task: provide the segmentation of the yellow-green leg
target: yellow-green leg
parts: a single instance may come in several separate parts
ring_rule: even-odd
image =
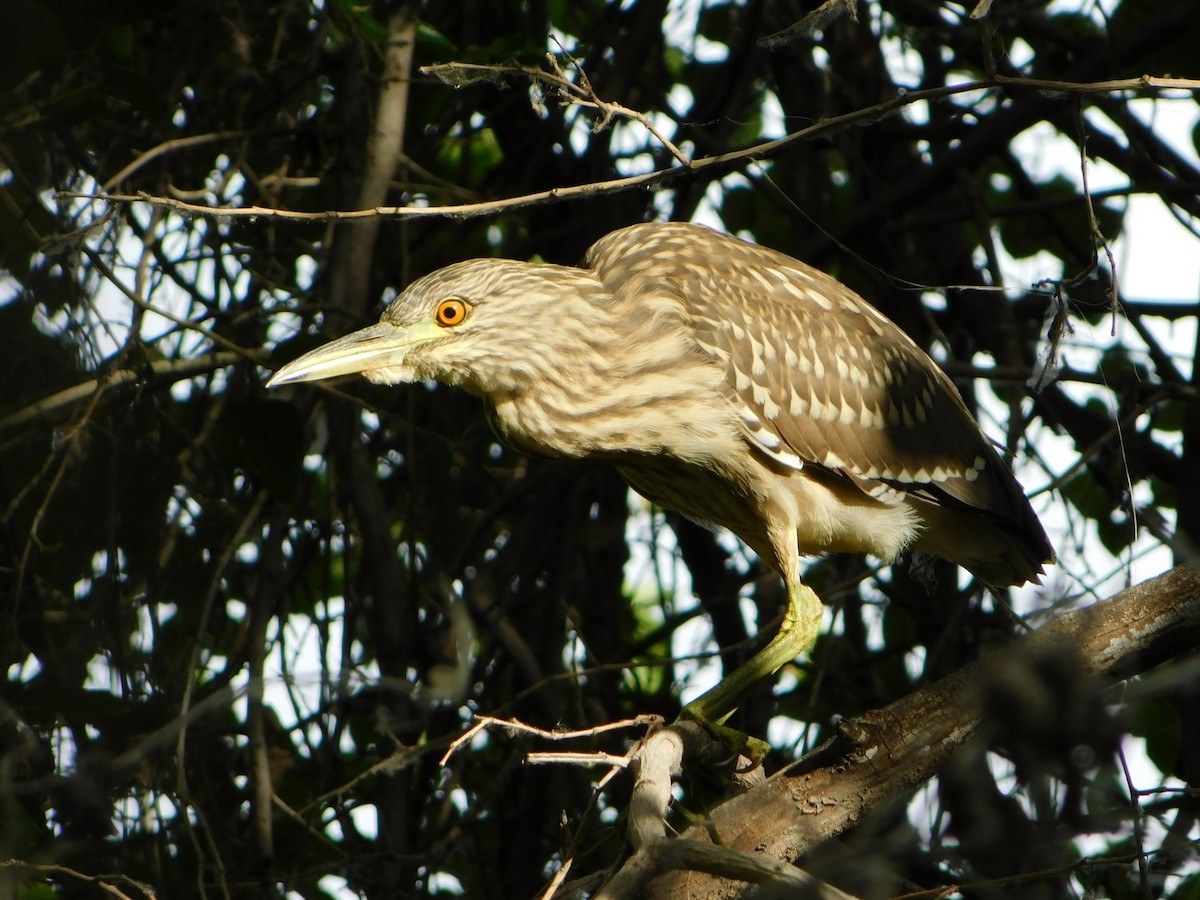
[[[788,663],[812,647],[818,634],[822,617],[822,603],[813,591],[797,579],[788,584],[788,603],[780,629],[766,646],[708,691],[684,707],[682,716],[702,724],[717,737],[728,741],[739,751],[745,750],[755,761],[761,761],[769,748],[766,742],[747,736],[723,726],[724,722],[762,681],[772,676]]]

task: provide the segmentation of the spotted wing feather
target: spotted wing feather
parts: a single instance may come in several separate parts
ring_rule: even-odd
[[[816,465],[859,481],[865,489],[934,490],[975,508],[988,509],[996,504],[989,463],[1001,465],[948,378],[901,330],[844,285],[821,272],[773,251],[707,232],[722,241],[721,252],[708,254],[705,268],[678,266],[673,287],[689,306],[696,341],[723,367],[749,439],[784,465]]]
[[[812,287],[754,294],[747,283],[726,282],[727,302],[712,298],[696,319],[698,337],[722,357],[737,400],[754,414],[762,428],[778,436],[783,445],[802,460],[868,483],[906,490],[932,485],[972,507],[989,508],[994,501],[984,472],[993,453],[950,382],[906,336],[837,282],[807,273]],[[805,294],[821,289],[821,301]],[[831,297],[837,298],[827,309],[821,304]]]

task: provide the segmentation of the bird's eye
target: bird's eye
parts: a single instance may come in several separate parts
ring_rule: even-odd
[[[438,324],[445,327],[451,327],[459,325],[465,320],[468,311],[467,306],[460,298],[450,298],[441,301],[437,306],[435,313],[435,319]]]

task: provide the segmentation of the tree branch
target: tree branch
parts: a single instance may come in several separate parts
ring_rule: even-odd
[[[740,150],[722,153],[632,176],[548,190],[485,202],[437,206],[376,207],[314,212],[284,210],[260,206],[217,208],[142,192],[131,194],[57,192],[57,198],[79,198],[114,203],[143,203],[187,214],[227,218],[253,218],[305,221],[337,221],[385,217],[406,218],[429,217],[467,218],[580,197],[660,186],[688,173],[770,157],[792,144],[831,134],[854,126],[872,123],[914,104],[971,92],[997,89],[1028,90],[1069,95],[1108,94],[1126,92],[1155,95],[1165,90],[1200,92],[1200,80],[1151,76],[1095,82],[1072,82],[998,76],[993,78],[902,93],[875,105],[826,119],[793,133]],[[486,70],[494,80],[508,73],[545,79],[550,76],[540,70],[519,66],[448,66]],[[588,99],[587,104],[596,107],[595,100]],[[623,116],[632,112],[620,107]]]
[[[707,821],[680,834],[681,839],[717,843],[732,850],[757,851],[777,860],[793,860],[862,821],[868,814],[936,775],[951,754],[973,736],[982,720],[985,691],[997,674],[1044,654],[1075,654],[1086,674],[1111,681],[1142,673],[1161,663],[1200,649],[1200,569],[1182,566],[1086,609],[1057,617],[1039,631],[883,709],[840,724],[839,734],[769,780],[713,809]],[[649,895],[657,899],[730,895],[730,885],[698,872],[677,872],[650,885]]]
[[[359,207],[376,207],[384,201],[401,156],[408,109],[415,38],[416,12],[414,4],[402,3],[392,15],[388,25],[389,34],[373,124],[366,144],[366,163],[357,200]],[[367,217],[352,227],[344,227],[337,233],[329,288],[332,307],[359,315],[369,307],[369,275],[381,217]]]
[[[66,414],[63,408],[71,406],[99,392],[110,391],[125,385],[138,385],[153,387],[170,384],[244,361],[262,362],[268,354],[264,351],[254,349],[235,352],[217,352],[191,358],[157,360],[147,363],[144,367],[119,369],[70,387],[30,404],[0,420],[0,434],[20,427],[33,425],[40,420]]]
[[[651,733],[630,756],[635,779],[628,812],[629,822],[627,832],[634,853],[595,896],[595,900],[623,900],[634,897],[656,876],[680,871],[701,872],[723,879],[762,885],[794,895],[811,896],[825,900],[854,900],[844,892],[820,882],[804,871],[786,862],[762,856],[749,849],[714,846],[710,841],[668,837],[665,818],[672,796],[672,780],[682,772],[682,759],[726,753],[698,724],[684,721]]]

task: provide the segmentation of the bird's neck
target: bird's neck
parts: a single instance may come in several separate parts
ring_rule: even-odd
[[[726,384],[722,370],[673,334],[603,334],[596,331],[574,355],[577,366],[571,373],[543,370],[538,378],[484,392],[493,426],[504,442],[525,452],[550,457],[618,459],[631,453],[662,453],[692,462],[708,457],[727,443],[742,440],[732,406],[725,401]]]

